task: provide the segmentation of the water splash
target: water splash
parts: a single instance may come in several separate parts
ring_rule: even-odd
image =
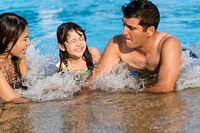
[[[128,66],[124,63],[119,63],[121,64],[117,65],[111,73],[112,74],[104,74],[104,75],[99,77],[93,82],[92,87],[93,90],[100,90],[98,89],[105,91],[128,91],[135,92],[139,91],[140,85],[139,83],[138,85],[138,80],[132,76],[130,70],[129,72]]]
[[[58,74],[55,65],[58,60],[58,58],[53,55],[41,55],[39,50],[35,48],[41,41],[41,40],[49,37],[51,36],[43,36],[42,39],[38,38],[36,40],[36,38],[32,41],[32,45],[28,48],[27,53],[27,62],[29,70],[25,78],[23,85],[27,86],[29,89],[25,91],[21,90],[15,90],[22,95],[22,96],[30,98],[34,101],[41,102],[51,100],[63,99],[67,99],[72,98],[74,93],[75,93],[81,89],[80,85],[78,84],[77,83],[76,75],[68,73],[61,75]]]
[[[85,86],[87,83],[80,81],[76,74],[67,73],[60,75],[57,73],[57,69],[55,65],[59,59],[54,55],[50,55],[46,54],[42,55],[40,50],[35,47],[42,41],[40,40],[56,37],[52,33],[51,34],[32,40],[32,45],[28,48],[27,55],[27,60],[29,69],[28,73],[25,78],[25,82],[22,84],[30,88],[27,90],[15,90],[20,94],[25,97],[31,98],[34,101],[41,102],[51,100],[67,99],[71,99],[75,93],[81,90],[82,86]],[[126,64],[120,63],[112,72],[111,74],[105,74],[94,81],[91,88],[93,90],[111,91],[136,92],[136,93],[140,91],[142,86],[144,87],[145,81],[141,79],[136,78],[131,73]],[[199,50],[200,52],[199,42],[191,45],[184,45],[184,49],[183,53],[185,58],[185,61],[182,67],[179,78],[177,82],[175,90],[179,91],[188,88],[193,88],[200,87],[200,59],[198,58],[194,58],[194,54],[195,56],[200,57]],[[46,47],[46,48],[48,52],[48,47]]]
[[[200,51],[200,43],[195,43],[191,45],[186,45],[182,46],[187,50],[183,52],[185,59],[184,63],[181,70],[179,78],[177,82],[177,84],[175,89],[178,91],[182,90],[186,88],[193,88],[200,87],[200,57],[200,53],[197,51]],[[194,58],[193,54],[194,54],[198,57],[196,58]],[[191,53],[192,51],[192,55]]]

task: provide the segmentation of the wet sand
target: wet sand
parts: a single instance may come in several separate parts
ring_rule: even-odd
[[[0,122],[0,128],[2,132],[30,132],[39,133],[54,132],[63,133],[67,132],[74,133],[72,132],[91,133],[101,133],[105,132],[107,133],[116,132],[120,133],[145,132],[192,132],[194,133],[199,131],[200,107],[199,103],[200,99],[200,87],[195,89],[187,89],[177,92],[166,94],[135,93],[123,92],[93,92],[88,95],[84,95],[78,96],[71,100],[51,101],[40,103],[18,104],[0,104],[1,113]]]

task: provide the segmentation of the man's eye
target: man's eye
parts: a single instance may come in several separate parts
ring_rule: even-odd
[[[129,29],[131,30],[135,30],[135,28],[133,27],[128,26]]]

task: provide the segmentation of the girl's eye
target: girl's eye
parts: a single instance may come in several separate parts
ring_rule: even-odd
[[[71,40],[70,39],[69,44],[75,43],[77,41],[75,40]]]
[[[84,41],[84,38],[82,37],[78,40],[83,41]]]

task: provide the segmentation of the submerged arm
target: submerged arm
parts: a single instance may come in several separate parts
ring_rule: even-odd
[[[8,102],[13,100],[14,99],[19,97],[19,96],[11,87],[5,78],[2,72],[0,70],[0,80],[1,78],[0,83],[0,98],[4,101]]]
[[[177,82],[181,66],[182,52],[181,45],[177,38],[173,37],[170,37],[166,39],[162,46],[161,53],[161,64],[160,69],[158,75],[158,80],[156,84],[151,87],[147,88],[146,87],[143,91],[147,92],[156,93],[168,93],[173,91],[176,83]]]
[[[0,80],[1,78],[0,83],[0,97],[4,102],[8,102],[21,103],[26,103],[30,101],[29,99],[26,99],[19,96],[9,84],[5,78],[2,72],[0,70]]]

